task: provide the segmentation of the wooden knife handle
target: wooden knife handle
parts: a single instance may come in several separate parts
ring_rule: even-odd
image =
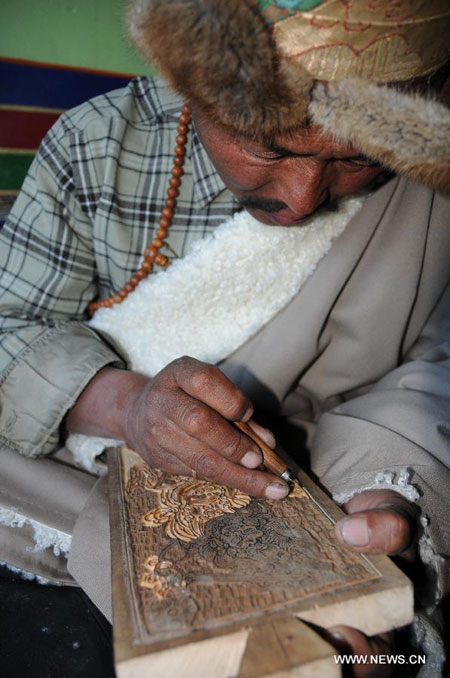
[[[235,426],[255,442],[260,449],[263,455],[263,464],[272,473],[280,477],[288,471],[288,475],[292,475],[292,480],[294,480],[295,476],[286,465],[284,461],[280,459],[276,453],[254,432],[248,424],[238,421],[234,421]]]

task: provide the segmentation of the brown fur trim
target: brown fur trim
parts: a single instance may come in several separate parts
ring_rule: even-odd
[[[130,34],[135,44],[145,56],[156,64],[162,75],[174,89],[185,97],[192,107],[206,114],[213,120],[241,134],[252,136],[268,136],[298,127],[305,119],[312,82],[311,77],[300,67],[289,67],[280,60],[270,31],[262,20],[244,0],[131,0],[129,4],[128,22]]]
[[[373,158],[396,172],[443,192],[450,192],[450,110],[441,103],[417,95],[401,93],[390,87],[372,84],[360,79],[352,79],[326,85],[317,84],[313,91],[309,112],[312,120],[339,141],[349,143],[366,155]]]

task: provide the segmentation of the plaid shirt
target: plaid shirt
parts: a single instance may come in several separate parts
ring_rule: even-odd
[[[84,326],[87,304],[99,295],[103,298],[122,287],[140,264],[143,251],[154,235],[164,203],[172,166],[178,117],[183,102],[158,79],[136,78],[125,88],[96,98],[62,115],[44,139],[9,217],[0,233],[0,413],[0,438],[20,451],[35,456],[51,450],[58,440],[58,429],[62,418],[86,383],[103,365],[119,359],[106,342]],[[181,187],[165,253],[170,257],[183,255],[191,242],[204,236],[236,211],[237,203],[216,172],[194,129],[190,134]],[[38,407],[25,396],[23,379],[30,379],[37,390],[32,394],[42,403]],[[57,407],[52,401],[60,396],[63,387],[65,408]],[[51,418],[45,413],[44,403],[50,408],[55,406],[59,413]],[[69,380],[65,383],[55,371],[63,369]],[[32,418],[40,420],[40,431],[33,430]],[[87,373],[83,368],[87,358],[92,363]],[[26,401],[26,422],[22,401]],[[92,359],[97,350],[99,361]]]

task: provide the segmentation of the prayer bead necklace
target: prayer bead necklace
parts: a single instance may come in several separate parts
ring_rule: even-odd
[[[155,264],[161,267],[167,267],[170,263],[167,257],[158,252],[163,245],[173,218],[173,212],[180,187],[186,148],[188,127],[190,122],[190,111],[188,106],[184,105],[180,114],[177,131],[176,144],[174,151],[175,155],[164,208],[162,210],[158,228],[155,236],[152,240],[150,246],[146,247],[143,254],[144,258],[140,266],[130,279],[117,293],[111,295],[105,299],[91,302],[88,306],[88,313],[91,317],[96,310],[102,307],[110,308],[115,304],[119,304],[136,288],[140,281],[146,278]]]

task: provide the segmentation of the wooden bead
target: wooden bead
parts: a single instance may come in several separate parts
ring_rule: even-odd
[[[163,267],[167,265],[168,261],[168,258],[165,256],[159,253],[155,259],[155,263],[159,266]]]
[[[156,234],[152,241],[151,245],[144,250],[144,260],[139,268],[125,285],[115,294],[103,300],[92,302],[88,305],[88,312],[90,316],[99,308],[104,307],[109,308],[125,299],[147,275],[151,271],[153,262],[159,266],[164,267],[170,263],[169,259],[158,252],[167,235],[167,229],[170,227],[177,198],[183,172],[184,157],[186,152],[188,126],[191,118],[189,107],[186,103],[182,108],[178,123],[173,165],[167,191],[167,198],[161,216]]]
[[[166,229],[170,226],[171,222],[171,219],[167,217],[161,217],[159,224],[161,227]]]

